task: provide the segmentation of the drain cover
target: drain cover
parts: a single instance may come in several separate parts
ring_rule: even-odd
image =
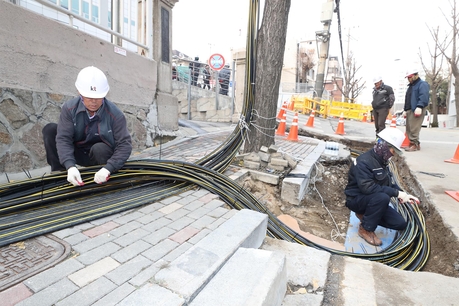
[[[40,236],[5,246],[0,248],[0,291],[1,291],[28,278],[37,273],[57,264],[68,256],[71,248],[69,244],[53,236]]]

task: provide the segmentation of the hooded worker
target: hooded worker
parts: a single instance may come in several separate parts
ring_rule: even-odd
[[[77,166],[87,166],[100,165],[104,166],[94,174],[94,182],[101,184],[109,180],[110,174],[120,169],[129,157],[132,150],[131,137],[128,131],[124,114],[114,103],[105,98],[109,90],[109,85],[105,74],[98,68],[91,66],[83,69],[79,72],[75,85],[80,95],[64,103],[61,112],[58,124],[49,122],[42,130],[47,162],[51,167],[51,171],[60,171],[67,170],[67,179],[73,186],[80,186],[84,184]]]
[[[388,165],[391,158],[396,154],[402,154],[400,147],[405,137],[404,133],[396,128],[386,128],[378,134],[378,138],[373,148],[357,157],[349,170],[348,179],[348,183],[345,189],[346,201],[346,205],[350,210],[354,212],[361,222],[359,226],[358,234],[368,243],[372,245],[378,246],[383,243],[376,235],[374,231],[378,225],[391,229],[398,230],[402,230],[406,228],[407,224],[406,220],[394,208],[389,205],[392,197],[397,197],[400,202],[413,202],[420,203],[417,198],[404,192],[394,181]]]

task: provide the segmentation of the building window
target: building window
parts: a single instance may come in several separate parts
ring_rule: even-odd
[[[161,8],[161,53],[162,53],[161,57],[163,62],[168,63],[170,62],[169,53],[169,12],[165,8]]]

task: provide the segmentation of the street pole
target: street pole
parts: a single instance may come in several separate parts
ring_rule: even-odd
[[[323,31],[316,31],[316,40],[321,42],[320,52],[319,59],[318,68],[315,86],[315,91],[319,99],[321,98],[324,89],[324,85],[325,71],[328,55],[329,50],[330,32],[330,27],[332,19],[334,7],[334,0],[328,0],[322,7],[321,21],[324,25]]]

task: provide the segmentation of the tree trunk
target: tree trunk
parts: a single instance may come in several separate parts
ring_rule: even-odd
[[[285,47],[288,18],[291,0],[266,0],[263,14],[263,18],[261,26],[258,32],[257,41],[255,88],[255,100],[251,119],[252,125],[248,134],[248,139],[244,145],[244,152],[258,152],[262,146],[269,146],[275,143],[274,138],[275,133],[277,104]]]

